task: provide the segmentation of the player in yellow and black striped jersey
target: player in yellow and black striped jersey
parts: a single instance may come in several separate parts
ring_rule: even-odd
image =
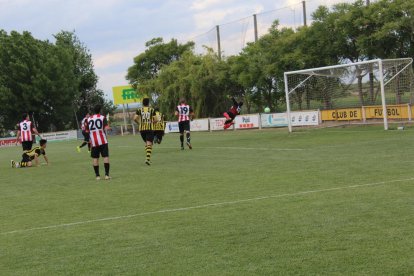
[[[140,131],[142,139],[146,144],[145,148],[146,154],[146,159],[145,164],[150,165],[151,163],[150,158],[151,158],[153,139],[154,141],[154,135],[153,124],[156,122],[155,111],[152,107],[149,106],[149,98],[143,98],[143,106],[136,111],[136,115],[133,120],[139,125],[138,130]]]
[[[20,162],[16,162],[12,160],[11,161],[11,166],[12,168],[31,167],[32,165],[32,161],[34,160],[36,164],[36,166],[39,166],[39,161],[38,156],[43,155],[47,165],[49,164],[49,161],[47,156],[46,155],[45,149],[47,144],[47,140],[43,139],[41,139],[39,143],[41,145],[29,150],[24,152],[22,156],[22,161]]]
[[[165,117],[160,111],[159,113],[159,108],[155,107],[157,108],[154,108],[155,112],[155,116],[157,119],[157,123],[156,121],[153,125],[154,133],[154,143],[156,143],[161,144],[163,136],[164,136],[165,126],[166,126]]]

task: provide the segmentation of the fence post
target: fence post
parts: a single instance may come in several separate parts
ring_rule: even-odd
[[[221,60],[221,50],[220,35],[219,25],[216,25],[217,39],[218,55],[219,60]]]

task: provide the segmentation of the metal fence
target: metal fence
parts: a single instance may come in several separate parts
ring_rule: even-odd
[[[279,20],[279,28],[286,27],[295,29],[304,25],[310,25],[312,22],[312,15],[320,5],[331,8],[337,3],[354,3],[356,0],[306,0],[287,6],[272,10],[259,13],[230,22],[214,26],[209,31],[188,39],[195,42],[195,49],[196,53],[201,54],[207,53],[205,47],[211,48],[221,56],[226,56],[235,55],[241,52],[244,47],[250,42],[254,42],[262,36],[268,33],[269,29],[275,20]],[[366,0],[366,3],[373,2],[375,0]]]

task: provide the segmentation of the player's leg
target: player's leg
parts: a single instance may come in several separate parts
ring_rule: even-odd
[[[231,119],[228,113],[229,112],[224,112],[223,115],[226,119],[226,120],[230,120]]]
[[[159,131],[158,135],[157,136],[157,140],[158,144],[161,144],[164,134],[164,131]]]
[[[185,127],[186,135],[186,143],[190,150],[191,149],[192,149],[191,141],[190,126],[190,121],[186,121]]]
[[[79,147],[81,148],[87,145],[89,140],[88,138],[89,138],[87,133],[84,131],[83,130],[82,134],[84,137],[84,141],[82,143]]]
[[[184,131],[185,131],[183,122],[179,122],[179,130],[180,136],[181,150],[184,150]]]
[[[91,147],[90,134],[88,131],[86,134],[85,140],[86,139],[85,141],[87,142],[88,150],[89,153],[91,151]]]
[[[22,147],[23,151],[28,151],[32,149],[32,146],[33,142],[31,141],[23,141],[22,143]]]
[[[93,165],[94,173],[95,171],[96,180],[100,180],[99,163],[100,150],[99,146],[95,147],[92,147],[91,152],[91,156],[93,160]]]
[[[228,117],[226,117],[227,119],[224,124],[224,129],[227,129],[233,124],[235,123],[233,122],[235,117],[235,115],[230,112],[227,113]]]
[[[159,142],[158,133],[160,131],[154,131],[154,135],[153,144],[155,144]]]
[[[111,178],[109,174],[110,169],[109,154],[109,148],[108,144],[106,144],[101,146],[101,154],[104,160],[105,178],[105,180],[110,180]]]
[[[152,146],[153,143],[152,142],[154,139],[154,132],[152,131],[148,131],[146,134],[146,148],[145,146],[146,154],[146,159],[145,163],[148,165],[151,165]]]
[[[15,167],[18,168],[26,167],[30,167],[31,165],[30,157],[25,153],[23,153],[21,162],[15,163]]]

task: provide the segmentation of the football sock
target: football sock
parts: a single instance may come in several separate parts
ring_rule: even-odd
[[[27,167],[27,162],[18,162],[17,165],[18,163],[18,167]]]
[[[104,163],[105,173],[106,176],[110,176],[109,175],[110,164],[108,163]]]
[[[182,134],[180,134],[181,147],[182,146],[183,146],[184,139],[184,135]]]
[[[87,143],[88,142],[83,142],[80,147],[80,148],[84,147]]]
[[[190,134],[188,131],[186,134],[187,141],[189,144],[190,140]]]
[[[100,176],[99,171],[99,165],[97,166],[93,166],[96,176]]]
[[[146,148],[146,160],[149,161],[151,157],[152,150],[152,146],[151,145],[147,145]]]

